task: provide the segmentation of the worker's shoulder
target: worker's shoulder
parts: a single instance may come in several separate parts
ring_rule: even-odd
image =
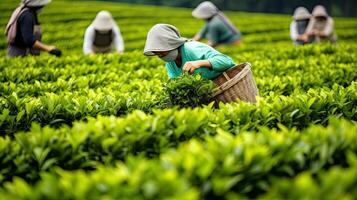
[[[215,16],[209,21],[208,26],[211,28],[221,27],[223,24],[224,26],[224,24],[218,15]]]
[[[86,34],[87,33],[93,33],[94,35],[95,30],[94,26],[91,24],[85,29]]]
[[[30,20],[34,20],[35,18],[35,13],[32,11],[28,9],[26,9],[22,11],[18,19],[21,20],[25,19]]]
[[[334,22],[333,18],[329,16],[327,19],[327,22],[330,23],[334,23]]]
[[[186,50],[187,49],[193,50],[197,49],[208,48],[209,46],[201,42],[195,41],[189,41],[184,44]]]

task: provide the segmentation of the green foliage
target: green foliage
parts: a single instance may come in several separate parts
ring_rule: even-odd
[[[198,76],[185,75],[177,80],[168,80],[163,62],[156,58],[142,56],[142,51],[149,28],[156,23],[170,23],[178,27],[184,37],[191,38],[204,24],[191,16],[191,10],[130,5],[100,2],[53,1],[39,16],[44,32],[43,42],[58,46],[64,53],[64,57],[57,58],[44,54],[38,57],[31,57],[11,59],[5,57],[5,36],[0,38],[0,199],[118,199],[277,199],[356,198],[355,177],[357,102],[357,56],[356,33],[357,21],[353,19],[335,19],[335,25],[339,40],[338,44],[318,44],[295,47],[291,44],[288,31],[291,16],[250,13],[228,13],[230,18],[243,32],[243,43],[239,46],[219,46],[218,50],[234,59],[237,63],[250,62],[260,95],[256,104],[239,103],[221,104],[216,109],[209,104],[213,83]],[[112,54],[89,57],[81,55],[84,31],[99,10],[109,10],[118,22],[124,38],[126,52],[121,55]],[[0,26],[4,28],[13,8],[18,4],[14,1],[6,0],[0,4]]]
[[[356,169],[354,153],[357,149],[357,125],[344,120],[333,119],[328,127],[312,126],[301,132],[284,128],[280,131],[263,128],[259,133],[243,132],[236,136],[217,128],[216,136],[206,136],[202,141],[194,139],[182,144],[176,150],[164,152],[159,158],[151,159],[139,157],[129,157],[123,162],[118,162],[115,167],[105,167],[97,164],[97,170],[87,173],[82,170],[74,171],[67,171],[56,168],[50,173],[41,173],[41,180],[33,185],[19,178],[15,178],[12,182],[5,183],[4,187],[0,190],[0,195],[6,199],[57,199],[60,195],[62,199],[86,199],[90,198],[131,199],[185,198],[190,199],[228,199],[235,197],[256,198],[268,191],[274,191],[281,188],[282,192],[272,197],[291,197],[284,196],[284,191],[302,196],[312,197],[311,193],[321,193],[334,186],[328,193],[334,197],[339,197],[343,194],[354,193]],[[349,170],[332,168],[327,177],[321,174],[324,188],[312,187],[317,190],[310,191],[308,185],[300,184],[301,173],[306,174],[320,174],[319,171],[331,165],[343,164],[347,163],[352,166]],[[296,176],[298,181],[280,183],[275,180]],[[340,172],[347,172],[352,176],[339,179]],[[337,185],[330,181],[337,181],[341,185]]]
[[[192,107],[192,108],[206,104],[213,100],[213,97],[215,86],[213,82],[207,79],[202,78],[199,74],[193,75],[185,74],[175,79],[170,80],[164,84],[162,92],[163,92],[163,96],[161,97],[161,101],[159,106],[164,108],[167,107],[177,106],[185,108],[186,107]]]
[[[287,198],[292,199],[315,199],[319,198],[328,199],[355,199],[357,195],[357,158],[355,153],[349,152],[347,156],[350,167],[344,167],[336,166],[328,170],[325,170],[318,172],[317,176],[308,172],[305,172],[300,174],[292,180],[290,179],[286,179],[274,180],[270,191],[260,199],[283,199]]]
[[[85,120],[88,116],[109,115],[121,116],[129,113],[136,109],[151,113],[153,108],[160,108],[178,106],[198,105],[205,98],[190,95],[188,89],[173,91],[173,87],[189,87],[194,93],[200,87],[206,91],[205,80],[197,80],[193,77],[186,76],[185,80],[191,80],[184,84],[177,84],[179,80],[170,81],[166,86],[167,91],[172,90],[171,94],[162,92],[167,79],[164,68],[158,59],[140,57],[142,52],[131,52],[123,55],[109,55],[93,57],[74,56],[57,59],[50,57],[12,59],[4,58],[0,59],[0,68],[2,72],[0,87],[0,113],[6,114],[4,121],[0,121],[0,134],[11,133],[22,130],[29,130],[32,122],[58,127],[62,124],[71,124],[76,120]],[[340,89],[330,90],[338,85],[347,89],[357,77],[356,62],[357,55],[353,45],[334,46],[327,44],[325,45],[309,46],[284,50],[275,50],[265,49],[256,53],[247,52],[240,55],[236,60],[252,60],[254,75],[262,98],[273,102],[273,99],[282,95],[297,102],[300,95],[304,95],[311,89],[317,93],[323,86],[331,98],[325,98],[327,104],[335,102],[334,96],[338,93]],[[353,113],[354,109],[347,110],[346,108],[342,114],[340,109],[332,112],[337,115],[341,114],[353,120],[353,114],[344,115],[345,111]],[[294,126],[303,127],[306,125],[299,125],[300,121],[296,121]],[[353,98],[349,98],[352,103],[346,104],[349,108],[353,105]],[[341,102],[335,105],[342,106],[344,101],[342,96]],[[308,124],[308,119],[302,124]],[[24,65],[29,65],[24,70]],[[319,118],[318,114],[313,118]],[[141,60],[137,61],[138,56]],[[307,100],[303,99],[302,103]],[[236,52],[232,50],[232,54]]]
[[[136,111],[122,118],[110,117],[87,118],[88,122],[77,122],[71,127],[66,126],[56,129],[48,127],[41,128],[37,125],[33,126],[30,132],[14,134],[15,140],[4,144],[4,151],[0,152],[0,158],[3,158],[1,176],[5,180],[10,180],[15,176],[21,176],[32,182],[38,179],[39,172],[48,171],[56,166],[66,170],[77,169],[94,170],[98,164],[112,165],[119,160],[123,160],[130,155],[140,155],[150,158],[157,157],[170,148],[176,148],[180,143],[194,139],[201,139],[208,135],[216,135],[218,129],[237,135],[247,130],[260,131],[262,127],[279,129],[294,128],[303,129],[311,124],[320,124],[327,125],[329,119],[333,116],[343,117],[350,120],[357,121],[357,103],[356,98],[357,84],[353,83],[349,88],[335,87],[333,91],[326,90],[316,91],[311,90],[308,95],[287,98],[283,96],[275,97],[265,100],[260,99],[256,105],[242,103],[236,104],[220,105],[220,109],[212,110],[210,106],[192,109],[176,109],[154,110],[152,115],[146,114],[141,111]],[[7,119],[6,113],[0,117]]]

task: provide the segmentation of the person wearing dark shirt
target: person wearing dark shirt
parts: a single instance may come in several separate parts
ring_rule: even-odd
[[[43,44],[41,41],[42,33],[39,21],[37,16],[39,11],[45,6],[51,2],[51,0],[22,0],[21,5],[13,12],[11,17],[6,27],[6,33],[8,45],[8,57],[14,57],[32,55],[39,55],[40,51],[44,51],[48,52],[53,55],[57,56],[61,56],[61,51],[54,46]]]
[[[308,10],[304,7],[299,7],[294,11],[293,20],[290,25],[290,36],[295,46],[301,45],[308,44],[312,42],[312,38],[307,35],[306,31],[311,18],[312,17]]]

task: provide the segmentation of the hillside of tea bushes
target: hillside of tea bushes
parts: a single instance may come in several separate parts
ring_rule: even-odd
[[[180,82],[167,84],[168,78],[162,61],[156,58],[149,58],[142,55],[147,31],[156,23],[169,23],[178,27],[184,37],[191,38],[204,23],[191,17],[191,11],[187,9],[146,6],[87,1],[53,1],[39,16],[44,32],[43,42],[55,45],[62,50],[64,55],[59,59],[44,53],[38,57],[10,59],[6,57],[6,45],[5,36],[0,39],[0,199],[270,199],[357,199],[357,181],[357,19],[335,18],[336,30],[339,40],[337,44],[320,44],[293,47],[289,37],[290,16],[256,13],[226,12],[243,34],[242,46],[222,46],[217,49],[232,57],[237,63],[250,62],[260,93],[257,104],[240,102],[220,105],[218,109],[211,104],[196,107],[188,106],[184,91],[176,91],[184,96],[171,104],[164,101],[168,91],[175,92],[176,86],[182,84],[195,90],[206,86],[199,77],[187,77]],[[125,44],[125,53],[121,55],[112,54],[89,57],[82,55],[82,40],[85,29],[99,10],[110,10],[121,29]],[[18,1],[4,0],[0,6],[0,26],[3,30]]]

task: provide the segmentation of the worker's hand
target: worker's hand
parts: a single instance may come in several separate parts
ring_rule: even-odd
[[[313,30],[307,34],[310,36],[315,36],[316,35],[316,31]]]
[[[304,35],[299,35],[298,37],[297,35],[297,40],[300,41],[304,41],[303,37],[304,39]]]
[[[214,47],[218,46],[218,43],[214,42],[210,40],[207,42],[207,46],[208,45],[212,47]]]
[[[49,53],[56,56],[56,57],[60,57],[62,54],[61,50],[57,49],[58,48],[53,48],[53,49],[49,51]]]
[[[54,49],[56,49],[56,47],[51,45],[46,45],[47,52],[49,52]]]
[[[326,35],[321,31],[319,31],[315,33],[317,36],[321,37],[325,37]]]
[[[90,57],[92,57],[96,55],[93,51],[89,51],[91,52],[85,52],[85,56],[86,55]]]
[[[193,40],[196,41],[200,41],[201,40],[201,36],[198,34],[194,36]]]
[[[199,62],[195,61],[191,61],[187,62],[184,64],[183,69],[185,72],[189,72],[191,74],[193,73],[195,69],[197,69],[201,67],[199,64]]]
[[[308,40],[309,36],[306,34],[304,34],[300,36],[297,38],[301,41],[306,42],[304,43],[308,42]]]

